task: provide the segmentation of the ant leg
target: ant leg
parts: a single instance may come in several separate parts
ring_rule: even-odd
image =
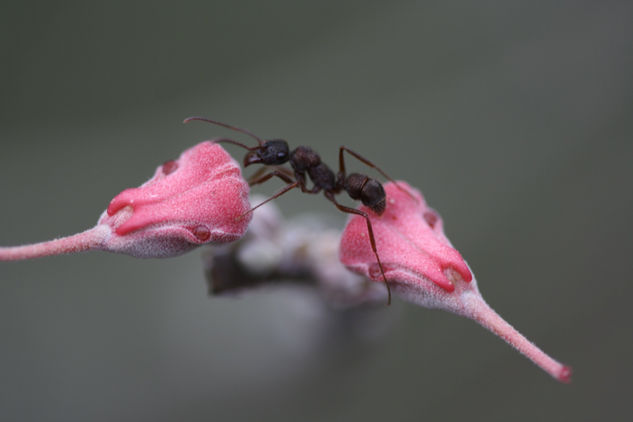
[[[265,182],[274,176],[278,177],[288,183],[297,183],[302,192],[312,194],[320,192],[321,188],[315,185],[312,189],[307,189],[305,176],[303,173],[297,172],[293,173],[291,170],[284,167],[275,167],[270,173],[263,175],[269,169],[265,167],[258,170],[248,181],[249,185],[257,185]]]
[[[268,169],[264,167],[257,171],[254,175],[249,178],[248,182],[250,186],[251,186],[263,183],[275,176],[281,179],[287,183],[294,183],[295,181],[289,173],[282,168],[277,168],[271,171],[270,173],[264,174]]]
[[[269,168],[265,167],[261,167],[247,179],[247,183],[251,186],[254,184],[253,181],[259,178],[267,171],[269,171]]]
[[[301,186],[302,192],[310,194],[315,194],[319,193],[322,189],[321,187],[315,184],[314,184],[312,188],[310,189],[309,189],[303,185]]]
[[[326,191],[325,194],[326,198],[333,202],[336,207],[341,211],[346,213],[355,214],[362,216],[366,220],[370,243],[380,269],[383,280],[387,289],[388,295],[388,305],[392,304],[391,303],[391,290],[388,282],[384,273],[384,270],[378,254],[374,236],[373,232],[373,228],[370,220],[368,214],[362,211],[353,208],[347,207],[337,202],[334,196],[331,192]]]
[[[238,220],[251,213],[258,208],[263,205],[279,197],[290,190],[299,186],[298,182],[294,181],[281,189],[276,193],[259,204],[244,213],[237,218]],[[276,174],[269,174],[266,180]]]
[[[344,154],[345,151],[363,163],[372,168],[376,170],[384,177],[388,180],[396,185],[400,190],[404,192],[412,198],[415,199],[411,192],[403,188],[393,179],[388,175],[381,169],[370,161],[363,157],[359,154],[348,148],[342,145],[339,150],[339,175],[341,175],[344,180],[345,174]]]
[[[314,194],[318,193],[321,191],[321,187],[318,186],[314,184],[312,188],[308,189],[306,185],[306,177],[305,172],[298,171],[294,171],[294,176],[296,181],[299,182],[299,186],[301,190],[303,193]]]
[[[359,154],[348,148],[342,145],[339,150],[339,168],[342,173],[345,173],[344,155],[344,151],[348,152],[351,155],[363,163],[372,168],[376,170],[384,177],[388,180],[395,183],[395,181],[382,170],[370,161],[363,157]]]

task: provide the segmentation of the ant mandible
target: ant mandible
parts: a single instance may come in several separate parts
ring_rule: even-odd
[[[275,168],[264,167],[258,170],[248,181],[250,185],[257,185],[265,182],[273,177],[277,177],[288,184],[266,200],[247,211],[244,215],[252,212],[259,207],[295,188],[300,188],[303,193],[316,194],[323,191],[325,197],[335,205],[342,212],[360,215],[366,220],[370,243],[388,293],[388,304],[391,304],[391,291],[377,250],[371,222],[369,216],[366,212],[345,206],[336,201],[335,195],[345,191],[352,199],[360,201],[378,215],[382,215],[386,207],[386,194],[381,183],[365,175],[356,173],[346,174],[344,152],[348,153],[366,165],[374,169],[391,182],[396,182],[377,166],[357,153],[344,146],[339,147],[339,170],[336,175],[321,159],[319,155],[308,146],[300,146],[290,152],[287,141],[279,139],[264,140],[247,130],[202,117],[195,116],[184,119],[184,124],[193,121],[201,121],[224,127],[253,137],[259,144],[253,148],[236,141],[228,138],[213,139],[214,143],[231,143],[247,150],[243,163],[245,167],[256,163]],[[282,167],[276,167],[289,162],[293,170]],[[310,190],[306,184],[307,178],[314,184]]]

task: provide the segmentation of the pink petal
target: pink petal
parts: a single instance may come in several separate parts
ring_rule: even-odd
[[[158,167],[151,179],[139,187],[126,189],[114,198],[94,228],[76,235],[31,245],[0,248],[0,260],[13,260],[89,250],[103,250],[128,254],[138,257],[167,257],[184,253],[203,243],[222,243],[236,240],[245,233],[251,218],[251,214],[241,217],[251,208],[248,199],[249,186],[242,177],[239,166],[220,145],[207,141],[186,150],[177,160],[169,161]]]
[[[397,274],[400,281],[422,276],[432,281],[447,291],[454,291],[454,284],[445,276],[445,270],[454,268],[467,282],[473,278],[470,270],[458,251],[454,249],[444,234],[442,220],[436,212],[427,206],[419,191],[412,188],[404,182],[399,182],[400,188],[389,182],[384,186],[387,196],[387,207],[382,216],[378,216],[365,206],[359,208],[369,214],[372,222],[377,248],[387,278]],[[383,281],[373,252],[370,247],[365,220],[359,216],[353,216],[348,222],[341,240],[340,259],[347,267],[376,281]]]
[[[398,186],[392,183],[386,184],[387,204],[386,210],[382,216],[378,216],[365,207],[361,207],[370,217],[380,258],[387,278],[393,290],[405,300],[425,307],[443,309],[474,320],[507,342],[560,382],[570,382],[571,368],[553,359],[532,343],[496,313],[485,301],[478,290],[477,283],[466,263],[444,234],[442,220],[434,211],[427,206],[419,192],[403,182],[398,182]],[[360,216],[355,215],[350,218],[342,236],[339,253],[341,261],[350,269],[376,281],[383,281],[373,252],[369,242],[365,220]]]
[[[153,225],[180,223],[178,228],[186,228],[192,235],[186,234],[193,243],[205,243],[209,241],[223,242],[236,240],[243,235],[250,220],[250,215],[240,218],[250,207],[248,200],[248,186],[241,176],[240,167],[220,145],[209,142],[203,142],[184,152],[178,160],[169,162],[157,168],[154,177],[140,187],[124,190],[111,201],[106,214],[111,217],[126,206],[131,207],[134,211],[131,217],[116,227],[116,234],[123,235]],[[193,232],[197,228],[198,233],[205,233],[201,238]],[[205,231],[200,227],[207,227],[208,238]],[[108,221],[107,216],[99,222]]]

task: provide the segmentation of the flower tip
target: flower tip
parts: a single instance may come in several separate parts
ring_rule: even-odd
[[[571,382],[571,378],[573,373],[571,366],[564,365],[560,370],[556,378],[557,378],[560,382],[568,384]]]

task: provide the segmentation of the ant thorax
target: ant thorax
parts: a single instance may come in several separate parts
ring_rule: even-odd
[[[304,172],[311,168],[315,167],[322,163],[319,155],[309,147],[303,146],[299,146],[291,152],[290,157],[290,163],[294,170],[300,172]]]
[[[309,147],[301,146],[292,151],[290,159],[290,163],[298,179],[303,179],[306,172],[314,185],[313,192],[320,190],[326,191],[340,191],[337,187],[336,178],[334,173],[326,164],[321,161],[320,156]]]

